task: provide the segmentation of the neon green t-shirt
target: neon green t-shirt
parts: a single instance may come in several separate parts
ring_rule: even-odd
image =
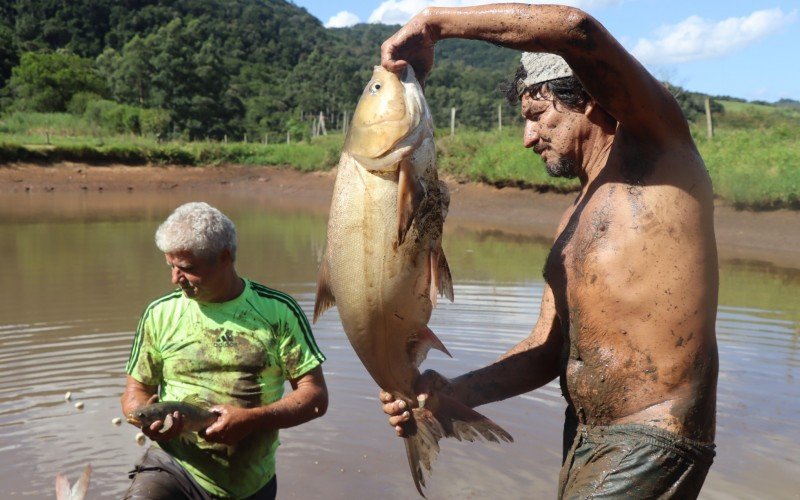
[[[145,311],[138,325],[126,372],[144,385],[158,385],[160,401],[179,401],[194,394],[211,405],[226,404],[248,408],[270,404],[283,397],[284,381],[299,378],[326,360],[316,344],[305,314],[291,296],[244,279],[245,289],[239,297],[225,303],[202,303],[186,298],[179,289],[151,303]],[[207,442],[194,433],[159,445],[169,453],[208,491],[216,496],[242,498],[252,495],[272,479],[275,473],[275,451],[279,443],[277,429],[254,432],[234,446]]]

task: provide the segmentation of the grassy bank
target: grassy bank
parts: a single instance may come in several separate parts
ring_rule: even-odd
[[[17,113],[0,119],[0,164],[22,161],[48,163],[67,161],[95,164],[121,163],[134,165],[169,164],[200,166],[227,163],[289,166],[303,171],[328,170],[336,165],[343,143],[343,136],[339,133],[287,144],[285,137],[271,137],[273,143],[199,141],[195,142],[171,141],[162,142],[150,137],[106,133],[87,121],[67,114]],[[766,209],[786,207],[800,209],[800,111],[742,103],[724,103],[726,112],[715,117],[715,136],[709,140],[704,123],[692,124],[692,133],[712,177],[717,195],[741,208]],[[447,129],[437,131],[438,164],[441,171],[464,181],[484,182],[499,186],[515,186],[540,190],[570,191],[578,188],[575,180],[554,179],[547,175],[540,159],[530,151],[521,147],[521,130],[517,127],[507,127],[500,131],[480,131],[460,130],[452,137]]]

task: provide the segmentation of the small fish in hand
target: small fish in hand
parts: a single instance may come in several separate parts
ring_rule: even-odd
[[[182,416],[184,432],[197,432],[205,429],[217,420],[219,415],[208,410],[209,405],[195,395],[191,395],[181,401],[166,401],[154,403],[138,408],[127,415],[126,420],[130,423],[141,428],[148,427],[158,420],[162,421],[163,425],[159,432],[164,433],[172,427],[173,423],[172,415],[177,411]]]

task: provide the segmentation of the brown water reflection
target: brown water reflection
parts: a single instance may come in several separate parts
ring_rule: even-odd
[[[95,466],[90,498],[117,498],[127,485],[126,472],[143,451],[134,441],[135,428],[111,425],[118,414],[124,367],[137,318],[149,300],[171,289],[168,272],[152,240],[156,226],[176,204],[198,198],[187,193],[167,198],[160,194],[9,195],[0,200],[0,257],[3,261],[0,294],[0,481],[6,496],[51,497],[57,470],[76,478],[86,461]],[[703,493],[704,498],[796,497],[800,487],[800,470],[794,450],[800,430],[800,353],[800,274],[784,270],[734,262],[723,266],[718,326],[721,360],[719,389],[718,456]],[[326,418],[283,432],[278,464],[280,498],[403,498],[415,496],[402,445],[387,426],[376,401],[376,387],[357,360],[340,329],[335,309],[314,326],[317,342],[330,359],[325,365],[332,402]],[[527,334],[536,317],[542,288],[541,269],[547,250],[546,243],[450,229],[444,242],[456,284],[456,302],[436,309],[431,325],[455,357],[448,359],[434,351],[425,365],[451,376],[490,362]],[[564,403],[555,383],[539,391],[482,409],[516,437],[512,445],[445,442],[428,487],[428,498],[552,498],[560,460],[560,428]],[[240,234],[239,266],[241,274],[294,294],[307,314],[312,310],[317,260],[324,244],[325,218],[264,200],[205,196],[234,219]],[[68,404],[62,397],[71,390],[74,400]],[[77,400],[86,404],[81,412],[72,406]]]

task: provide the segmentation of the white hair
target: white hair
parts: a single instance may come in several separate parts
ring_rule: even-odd
[[[160,251],[164,253],[172,253],[182,251],[189,251],[197,257],[210,258],[216,258],[223,250],[228,249],[234,262],[236,257],[237,239],[236,232],[233,222],[219,210],[203,202],[191,202],[177,207],[158,228],[155,235],[155,242]]]

